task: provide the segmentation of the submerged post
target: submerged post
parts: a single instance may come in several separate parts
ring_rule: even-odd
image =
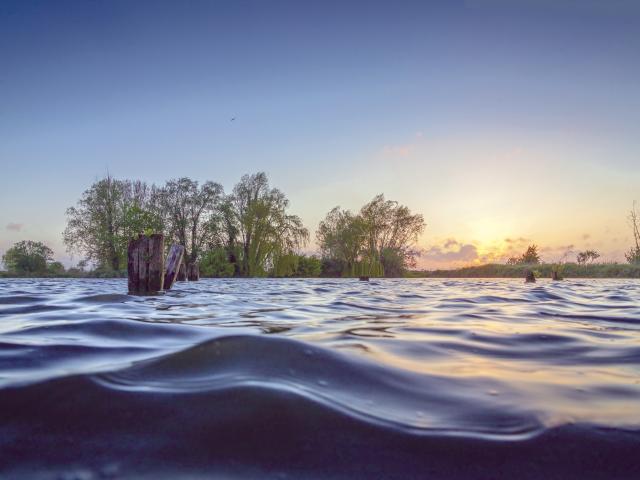
[[[527,269],[526,271],[525,269],[525,282],[528,283],[535,283],[536,281],[535,275],[534,275],[533,271]]]
[[[128,247],[128,286],[129,294],[147,295],[159,293],[163,289],[164,283],[164,238],[163,234],[153,234],[149,236],[140,234],[137,239],[130,240]]]
[[[193,262],[188,265],[187,270],[187,276],[189,281],[198,281],[200,278],[199,271],[199,267],[197,263]]]
[[[165,275],[164,286],[165,290],[170,290],[178,276],[180,269],[183,264],[184,247],[181,245],[173,244],[170,248],[167,257]]]
[[[177,280],[178,281],[186,281],[187,277],[186,266],[184,260],[184,256],[180,265],[178,273]]]

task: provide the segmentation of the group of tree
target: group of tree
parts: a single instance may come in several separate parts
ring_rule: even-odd
[[[167,243],[177,243],[185,246],[186,263],[198,262],[203,275],[221,277],[351,275],[398,276],[415,264],[416,251],[413,247],[425,225],[423,216],[412,214],[408,208],[378,195],[355,215],[336,206],[321,223],[317,233],[322,259],[300,253],[309,242],[309,233],[299,216],[289,213],[289,201],[283,192],[270,186],[266,174],[261,172],[242,177],[228,195],[219,183],[208,181],[201,184],[189,178],[170,180],[161,186],[149,185],[141,181],[117,180],[109,176],[96,182],[84,192],[77,205],[67,209],[68,223],[63,235],[68,251],[82,255],[99,269],[117,272],[126,268],[127,245],[130,239],[142,232],[164,232]]]
[[[53,260],[53,253],[52,249],[40,242],[25,240],[15,244],[6,251],[2,258],[5,267],[10,274],[37,276],[35,275],[57,275],[65,272],[64,266],[59,262]]]
[[[288,213],[289,201],[280,190],[270,187],[266,173],[260,173],[244,176],[227,196],[220,184],[210,181],[201,184],[189,178],[170,180],[161,186],[149,185],[141,181],[119,180],[107,177],[94,183],[82,196],[77,205],[67,210],[68,222],[63,237],[69,251],[78,252],[100,269],[119,271],[126,267],[127,246],[130,239],[139,233],[163,231],[168,242],[185,246],[185,263],[201,262],[205,272],[218,276],[263,276],[267,275],[288,276],[296,274],[300,263],[300,251],[310,237],[299,216]]]
[[[400,276],[409,268],[415,266],[415,259],[418,253],[415,247],[418,237],[425,227],[423,215],[412,213],[409,208],[391,200],[385,200],[384,195],[377,195],[372,201],[363,206],[357,214],[335,206],[320,223],[317,232],[317,239],[321,252],[324,274],[336,276]]]

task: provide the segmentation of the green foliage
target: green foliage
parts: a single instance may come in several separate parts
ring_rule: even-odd
[[[321,260],[315,256],[311,256],[294,254],[290,254],[279,257],[270,274],[274,277],[301,277],[306,278],[317,277],[321,274],[322,265]]]
[[[148,231],[157,231],[162,229],[162,222],[153,204],[154,188],[147,186],[144,182],[114,179],[109,176],[96,182],[84,192],[76,206],[67,209],[67,226],[63,234],[64,241],[70,252],[80,251],[87,259],[95,263],[103,270],[110,269],[117,272],[126,266],[127,247],[129,239],[140,233]]]
[[[488,264],[484,265],[448,270],[422,271],[412,271],[408,276],[415,277],[456,278],[524,278],[524,273],[529,267],[525,265]],[[563,277],[568,278],[640,278],[640,265],[635,265],[615,263],[595,263],[584,265],[580,265],[576,263],[563,263],[561,272]],[[540,278],[550,278],[552,270],[558,265],[541,263],[536,266],[535,271]]]
[[[519,257],[512,257],[507,260],[507,265],[526,265],[539,264],[541,263],[541,259],[538,252],[538,248],[535,244],[529,246],[525,252]]]
[[[309,278],[313,277],[317,277],[321,274],[322,268],[322,262],[317,256],[298,255],[298,263],[296,271],[294,276]]]
[[[350,276],[355,277],[365,276],[370,277],[384,277],[384,268],[382,264],[379,260],[375,259],[366,259],[354,263]]]
[[[47,268],[47,272],[51,275],[56,276],[60,276],[64,274],[65,273],[65,269],[62,263],[57,261],[50,263]]]
[[[385,248],[382,253],[381,260],[384,276],[389,277],[401,277],[404,275],[406,268],[406,260],[402,254],[398,249],[390,248]]]
[[[224,221],[231,227],[227,237],[237,236],[241,249],[238,260],[240,276],[264,276],[274,269],[279,273],[285,273],[291,270],[289,257],[307,243],[309,234],[299,217],[287,213],[289,203],[285,195],[277,189],[270,188],[266,173],[260,172],[253,175],[244,175],[228,198],[223,214]]]
[[[53,252],[49,247],[40,242],[28,240],[19,242],[7,250],[3,256],[3,262],[9,273],[24,275],[42,274],[48,272],[48,263],[52,260]]]
[[[204,253],[200,262],[200,272],[202,277],[232,277],[235,272],[234,264],[230,262],[228,252],[223,248],[218,247]]]
[[[200,255],[207,245],[217,246],[220,242],[218,236],[220,229],[221,216],[220,211],[223,200],[223,189],[220,184],[210,181],[205,182],[200,185],[197,181],[185,177],[169,181],[161,188],[156,190],[154,197],[155,207],[161,217],[166,230],[167,241],[177,243],[185,247],[185,260],[187,264],[198,260]]]
[[[339,273],[344,276],[401,276],[407,268],[415,265],[416,252],[412,248],[425,225],[422,215],[412,214],[408,208],[394,201],[386,200],[383,195],[378,195],[370,202],[363,206],[358,215],[336,207],[330,211],[318,227],[317,236],[323,259],[324,276]]]

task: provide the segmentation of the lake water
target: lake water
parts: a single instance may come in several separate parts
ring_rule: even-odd
[[[347,279],[209,279],[179,284],[162,297],[126,296],[126,280],[0,279],[0,477],[80,479],[115,478],[505,478],[640,478],[640,281],[573,280],[527,284],[520,280],[485,280],[383,279],[364,282]]]

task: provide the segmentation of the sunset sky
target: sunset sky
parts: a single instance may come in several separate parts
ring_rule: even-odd
[[[627,216],[634,200],[640,200],[640,2],[611,0],[386,2],[174,1],[5,1],[0,2],[0,254],[19,239],[44,240],[68,266],[80,259],[68,257],[61,239],[66,211],[92,182],[106,174],[158,183],[180,176],[220,182],[229,192],[242,174],[264,170],[291,201],[292,212],[300,215],[311,232],[334,205],[355,210],[380,192],[424,215],[428,225],[418,245],[424,250],[419,266],[437,268],[503,260],[534,242],[541,246],[544,260],[559,260],[566,251],[595,247],[605,260],[621,260],[632,242]]]

